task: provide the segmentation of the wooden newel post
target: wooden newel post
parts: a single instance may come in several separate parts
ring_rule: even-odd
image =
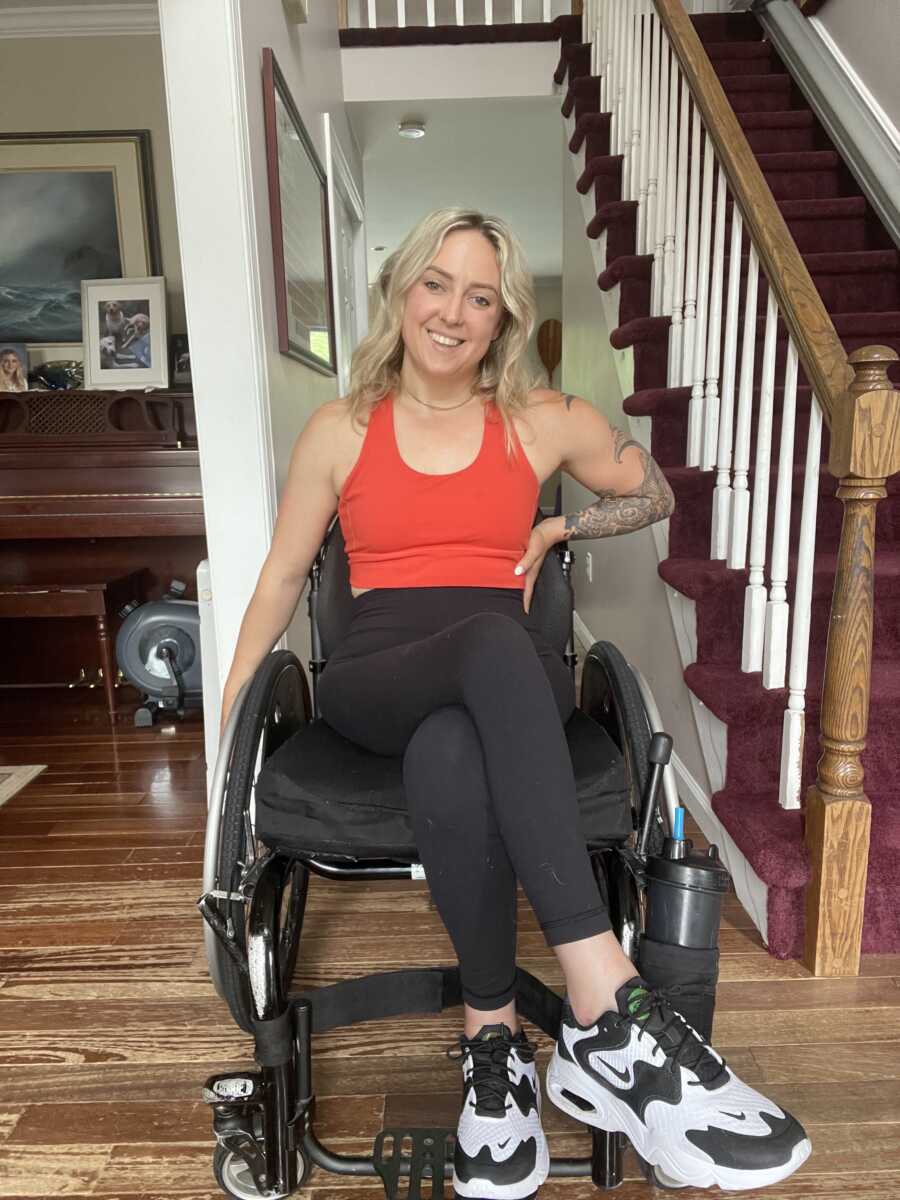
[[[813,872],[807,893],[805,964],[815,975],[858,975],[871,823],[870,803],[863,790],[863,769],[860,758],[866,742],[871,678],[876,503],[886,495],[885,479],[900,469],[900,396],[887,377],[887,367],[899,357],[890,347],[873,346],[855,351],[849,359],[856,376],[833,414],[829,470],[839,481],[837,496],[845,504],[828,634],[820,726],[821,755],[817,767],[817,781],[807,791],[805,837]]]

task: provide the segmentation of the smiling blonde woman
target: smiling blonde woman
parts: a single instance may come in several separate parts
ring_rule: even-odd
[[[642,1155],[682,1183],[751,1189],[784,1179],[809,1155],[809,1141],[794,1119],[737,1079],[711,1047],[639,977],[614,937],[580,830],[572,766],[564,729],[575,703],[571,674],[528,612],[534,583],[546,553],[559,540],[618,536],[665,518],[673,511],[672,491],[652,457],[581,398],[531,386],[524,359],[535,312],[533,289],[518,242],[504,221],[472,211],[448,208],[427,215],[381,267],[372,330],[353,356],[350,395],[317,409],[297,441],[269,555],[244,619],[226,689],[223,721],[234,696],[287,626],[329,524],[338,511],[349,561],[354,619],[319,680],[320,707],[327,724],[374,753],[403,757],[404,787],[417,844],[434,900],[456,948],[463,988],[465,1027],[459,1042],[465,1092],[455,1151],[454,1188],[459,1196],[524,1200],[547,1178],[549,1161],[533,1047],[519,1027],[515,1008],[516,882],[518,877],[566,976],[567,1000],[547,1083],[555,1103],[586,1123],[626,1132]],[[598,498],[583,510],[533,523],[541,484],[560,467]]]

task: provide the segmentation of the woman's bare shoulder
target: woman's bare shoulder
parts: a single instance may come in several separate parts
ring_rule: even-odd
[[[360,437],[364,432],[364,426],[358,417],[353,417],[350,397],[342,396],[325,402],[313,411],[308,422],[308,426],[314,426],[318,435],[344,438],[355,435]]]

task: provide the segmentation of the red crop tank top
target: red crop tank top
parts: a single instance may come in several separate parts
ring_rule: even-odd
[[[537,506],[540,484],[517,438],[516,459],[507,459],[503,421],[492,400],[484,404],[485,419],[482,445],[474,462],[460,471],[436,475],[417,472],[401,458],[394,433],[393,394],[389,393],[372,408],[361,452],[342,489],[338,510],[349,562],[352,588],[451,586],[524,588],[524,578],[513,573],[527,546]]]

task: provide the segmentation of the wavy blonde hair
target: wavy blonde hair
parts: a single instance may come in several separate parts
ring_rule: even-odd
[[[515,456],[516,448],[511,432],[511,414],[526,409],[528,391],[540,382],[526,360],[527,345],[537,316],[533,281],[519,240],[504,220],[475,210],[453,207],[432,211],[421,220],[382,264],[376,283],[377,305],[369,333],[362,340],[352,356],[350,386],[348,396],[351,421],[368,416],[376,403],[399,383],[404,351],[401,329],[407,292],[434,259],[449,232],[466,228],[478,231],[494,246],[500,273],[500,295],[503,312],[501,328],[481,362],[473,393],[491,394],[505,426],[507,454]]]

